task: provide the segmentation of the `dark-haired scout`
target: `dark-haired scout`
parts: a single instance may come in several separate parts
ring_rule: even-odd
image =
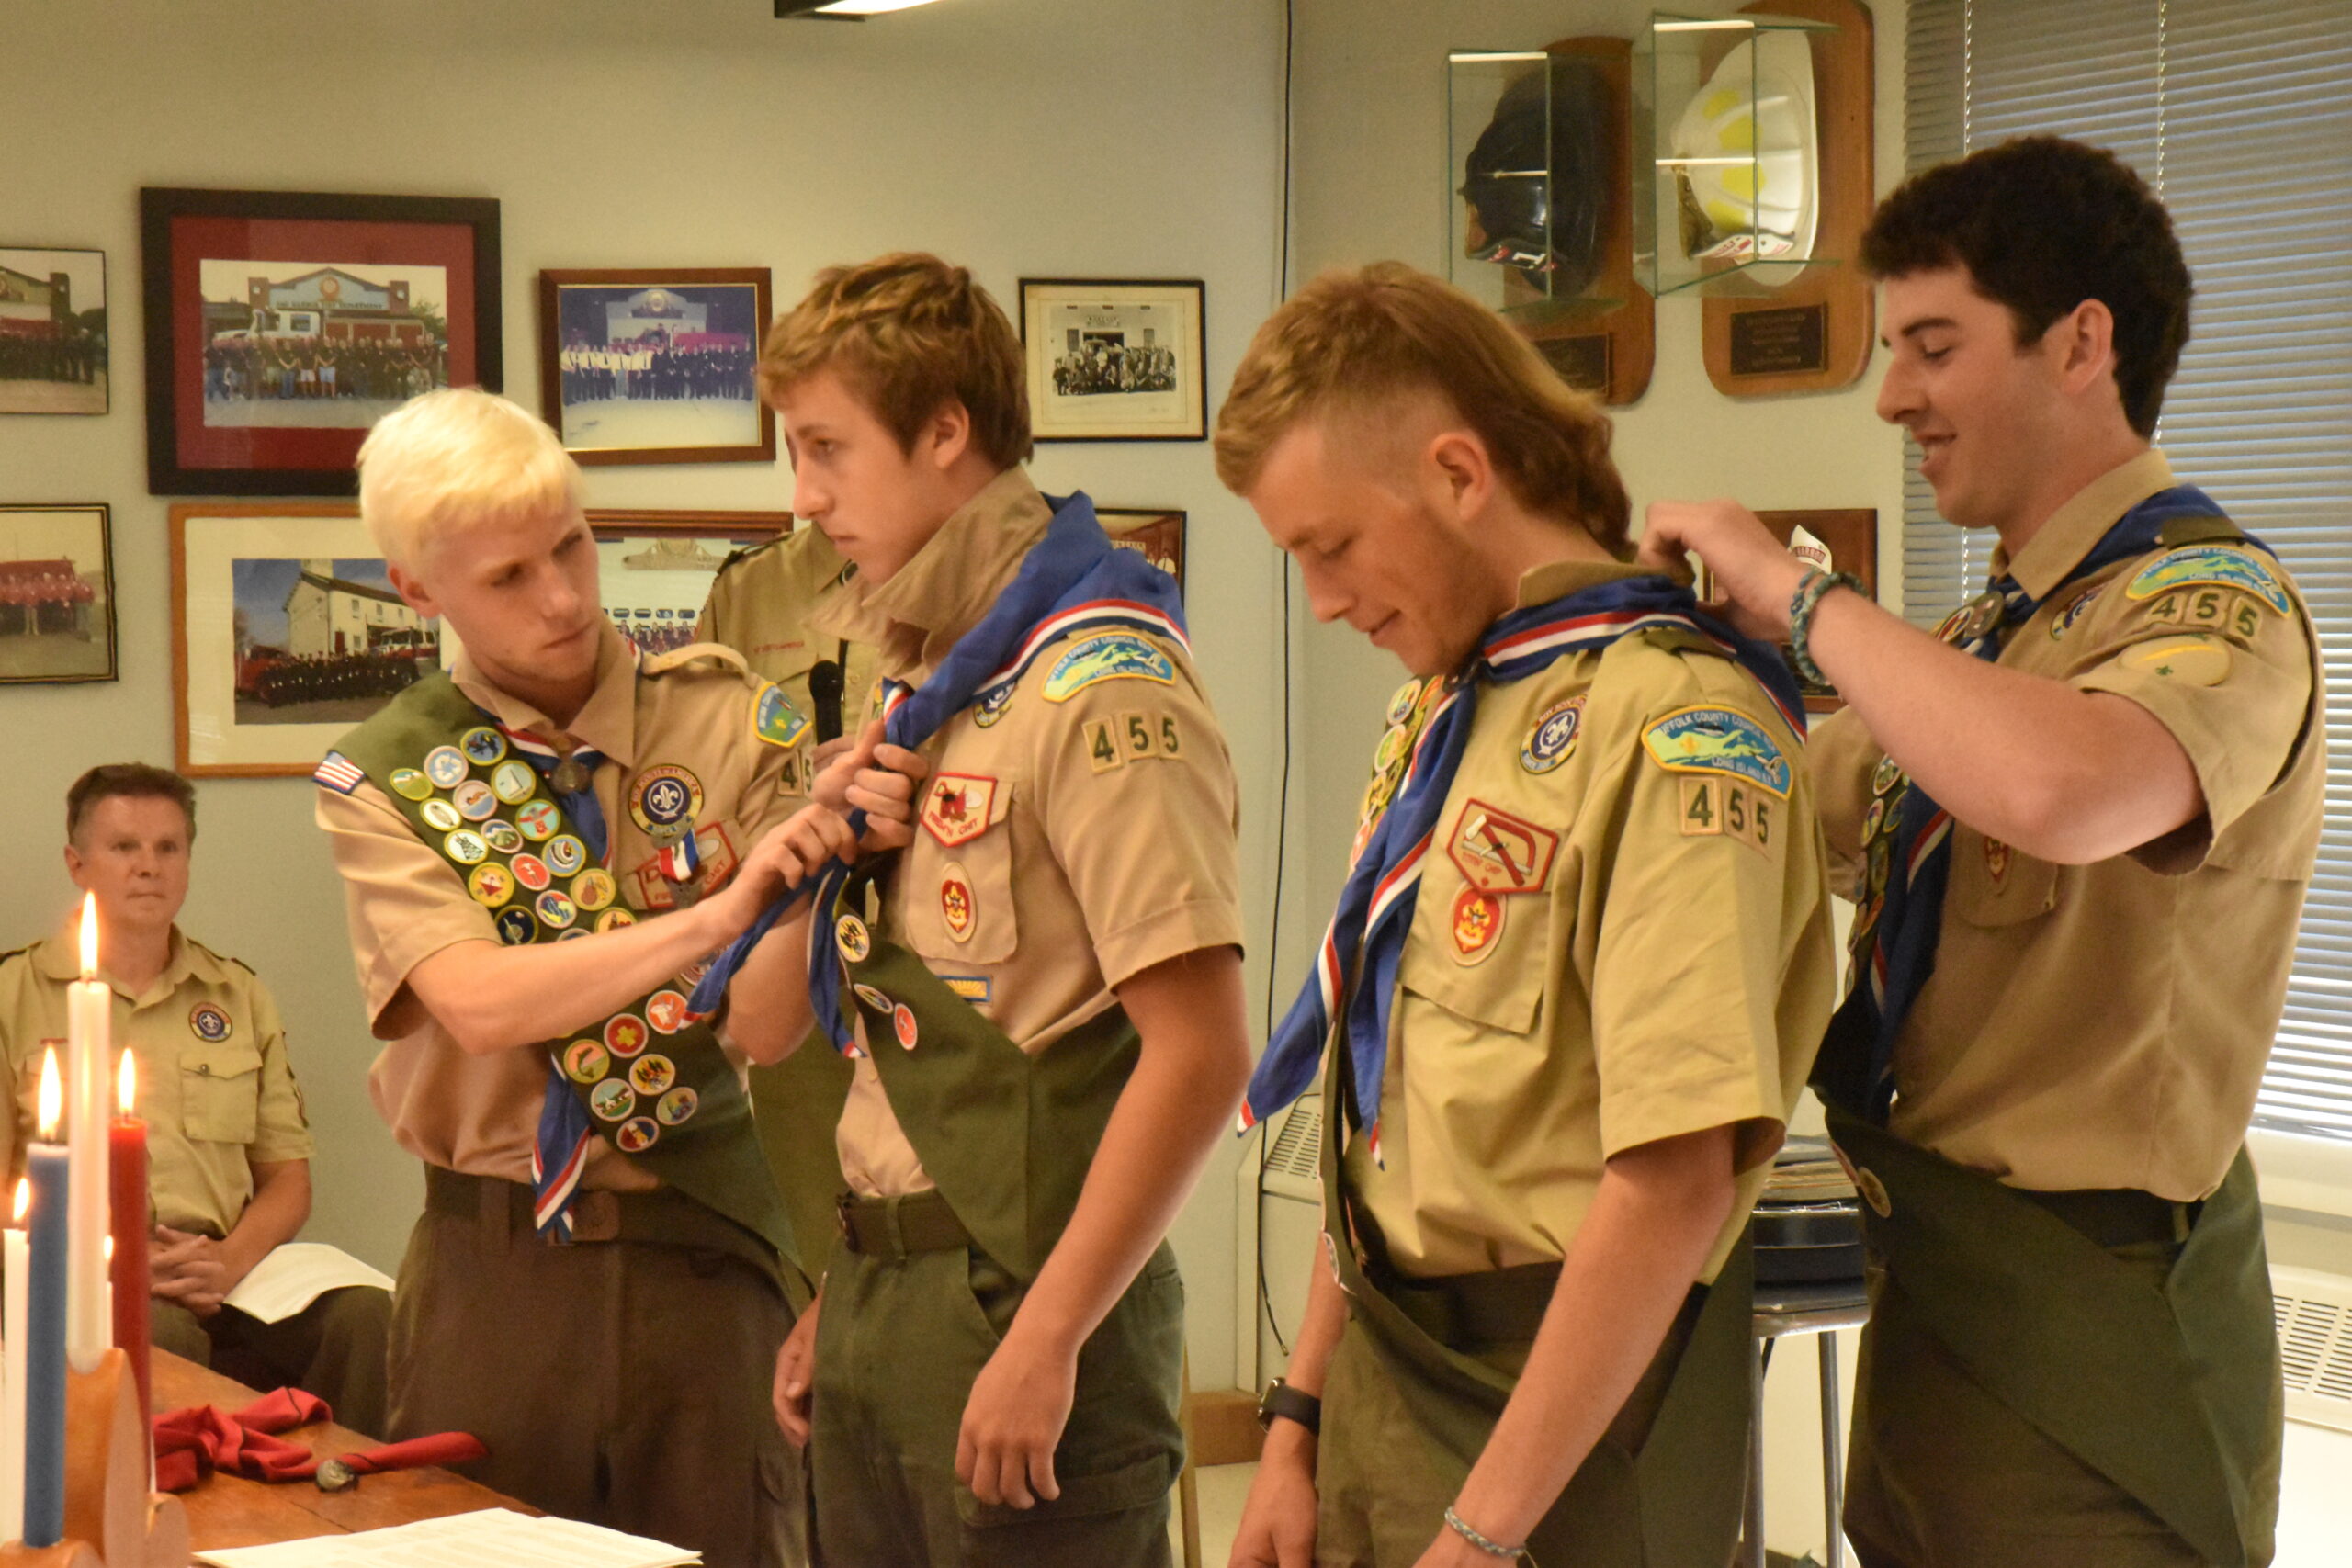
[[[2149,444],[2188,330],[2190,281],[2165,210],[2135,175],[2103,151],[2046,137],[2012,142],[1922,174],[1887,198],[1864,241],[1863,262],[1882,280],[1889,365],[1878,408],[1916,439],[1944,517],[1998,536],[1988,589],[1927,636],[1791,558],[1735,503],[1653,505],[1644,550],[1660,565],[1698,554],[1747,616],[1788,635],[1850,705],[1819,728],[1810,758],[1833,865],[1856,903],[1854,982],[1824,1046],[1815,1080],[1867,1204],[1873,1301],[1855,1412],[1847,1527],[1865,1563],[1944,1568],[2267,1563],[2272,1554],[2281,1434],[2279,1380],[2257,1193],[2243,1142],[2281,1004],[2320,828],[2325,764],[2312,622],[2287,570]]]

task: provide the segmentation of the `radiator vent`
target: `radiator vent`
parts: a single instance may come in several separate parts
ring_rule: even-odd
[[[2287,1416],[2292,1418],[2352,1432],[2352,1278],[2281,1266],[2272,1270],[2275,1317],[2282,1352]]]
[[[1320,1201],[1319,1162],[1322,1130],[1320,1095],[1306,1095],[1285,1112],[1279,1129],[1275,1131],[1265,1161],[1262,1190],[1269,1194],[1312,1201]]]

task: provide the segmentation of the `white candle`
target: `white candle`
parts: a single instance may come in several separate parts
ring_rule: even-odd
[[[103,1244],[110,1230],[110,1213],[107,1124],[109,1090],[111,989],[96,977],[98,933],[94,896],[85,896],[81,931],[81,979],[70,986],[67,1128],[69,1158],[67,1350],[69,1361],[79,1372],[92,1372],[113,1340]]]
[[[5,1307],[0,1309],[0,1335],[4,1335],[5,1365],[0,1370],[0,1541],[20,1540],[23,1533],[23,1486],[25,1476],[26,1394],[29,1258],[27,1232],[22,1227],[29,1199],[28,1182],[17,1183],[11,1225],[0,1233],[0,1265],[6,1271]]]

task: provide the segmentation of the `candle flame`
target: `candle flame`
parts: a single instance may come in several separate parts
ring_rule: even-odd
[[[13,1222],[20,1226],[24,1224],[30,1206],[30,1186],[28,1179],[20,1179],[16,1185],[13,1201]]]
[[[85,893],[80,932],[80,959],[82,978],[86,981],[94,977],[97,963],[98,933],[94,893]]]
[[[54,1045],[45,1048],[40,1081],[38,1103],[38,1124],[41,1139],[53,1141],[62,1111],[62,1085]]]
[[[115,1238],[111,1234],[103,1238],[103,1258],[110,1266],[114,1258],[115,1248]]]
[[[130,1050],[127,1048],[122,1053],[118,1082],[119,1116],[126,1121],[132,1117],[135,1104],[136,1084],[135,1059]]]

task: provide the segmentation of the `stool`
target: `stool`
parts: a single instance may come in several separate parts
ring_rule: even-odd
[[[1841,1414],[1835,1331],[1863,1325],[1870,1311],[1862,1280],[1814,1283],[1757,1285],[1752,1328],[1758,1345],[1750,1371],[1755,1410],[1749,1436],[1748,1468],[1741,1562],[1747,1568],[1766,1568],[1763,1515],[1763,1382],[1767,1348],[1774,1340],[1810,1334],[1831,1337],[1818,1350],[1827,1568],[1844,1568],[1845,1550],[1841,1529],[1842,1499]]]

